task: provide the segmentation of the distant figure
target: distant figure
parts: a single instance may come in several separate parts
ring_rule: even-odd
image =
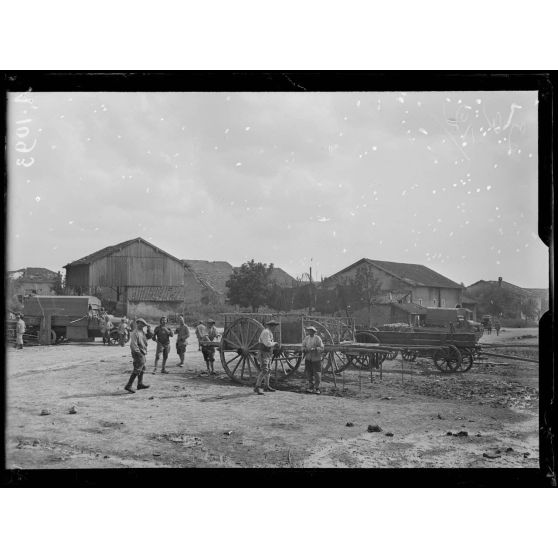
[[[302,342],[302,347],[304,358],[305,371],[308,385],[305,393],[311,393],[320,394],[321,372],[321,358],[324,348],[323,341],[320,336],[316,335],[317,331],[315,327],[311,326],[306,328],[307,335]]]
[[[137,390],[146,389],[150,386],[143,383],[143,376],[146,368],[147,340],[151,338],[152,334],[150,328],[142,318],[135,320],[136,326],[130,337],[130,347],[133,360],[134,369],[127,384],[124,389],[131,393],[135,393],[132,387],[134,379],[138,377]],[[143,330],[143,326],[147,326],[147,334]]]
[[[493,323],[489,322],[487,324],[487,332],[490,336],[492,333],[492,324]]]
[[[121,319],[121,321],[118,328],[118,333],[120,346],[124,347],[125,344],[127,340],[128,328],[128,322],[125,316]]]
[[[26,327],[25,323],[23,319],[23,314],[17,314],[16,335],[16,343],[15,348],[19,349],[23,349],[23,335],[26,331]]]
[[[215,347],[209,346],[202,346],[202,353],[204,360],[206,364],[208,374],[211,375],[215,374],[214,368],[215,352]],[[215,327],[215,321],[210,318],[207,322],[207,326],[205,329],[205,334],[202,338],[201,341],[211,341],[215,340],[219,336]]]
[[[179,315],[179,326],[174,330],[177,335],[176,348],[180,361],[176,366],[182,367],[184,363],[185,353],[186,352],[189,335],[190,335],[188,326],[185,323],[183,315]]]
[[[166,374],[166,363],[170,350],[170,338],[174,335],[171,329],[167,325],[167,318],[164,316],[160,318],[160,325],[155,328],[153,335],[153,340],[157,341],[157,346],[153,374],[156,374],[157,366],[161,353],[163,356],[163,360],[161,372]]]
[[[113,325],[108,314],[105,313],[103,321],[101,323],[101,328],[103,344],[107,344],[110,345],[110,333]]]
[[[204,324],[199,320],[197,320],[195,329],[196,336],[198,340],[198,350],[202,350],[200,342],[207,334],[207,330]]]
[[[259,337],[260,353],[259,351],[260,363],[260,371],[257,377],[254,391],[259,395],[263,395],[261,385],[264,381],[264,390],[270,392],[276,391],[275,389],[271,388],[269,383],[270,381],[271,363],[274,348],[279,344],[274,340],[271,328],[279,324],[276,320],[271,320],[265,323],[265,327]]]
[[[449,325],[449,329],[451,334],[455,333],[455,327],[453,322],[450,322]]]
[[[499,332],[501,328],[501,326],[500,322],[495,322],[495,328],[497,335],[498,336],[499,336]]]

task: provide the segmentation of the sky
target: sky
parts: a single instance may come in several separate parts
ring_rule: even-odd
[[[410,92],[222,92],[171,93],[66,92],[11,94],[8,99],[8,270],[42,266],[54,270],[104,247],[140,236],[180,259],[225,260],[236,266],[250,259],[274,264],[298,278],[312,267],[314,278],[326,277],[362,258],[422,264],[465,286],[481,279],[503,279],[527,288],[548,287],[548,251],[537,235],[537,91]]]

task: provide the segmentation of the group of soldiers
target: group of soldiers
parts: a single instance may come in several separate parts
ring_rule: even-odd
[[[179,315],[179,324],[174,331],[169,327],[166,316],[161,316],[159,324],[152,332],[151,328],[143,318],[137,318],[133,323],[133,328],[130,335],[130,348],[132,356],[134,369],[124,389],[131,393],[135,393],[132,386],[137,377],[137,389],[146,389],[150,386],[143,383],[143,378],[146,368],[147,342],[150,338],[157,343],[154,363],[153,374],[157,372],[159,362],[162,355],[162,362],[161,373],[167,374],[166,365],[170,350],[171,339],[176,333],[176,348],[180,361],[176,366],[183,367],[188,340],[190,335],[189,328],[185,322],[183,315]],[[214,341],[219,337],[214,320],[209,319],[205,324],[199,320],[195,324],[195,331],[199,347],[202,352],[209,376],[214,374],[215,347],[207,346],[203,342]]]
[[[166,365],[170,350],[170,340],[176,333],[176,348],[180,361],[177,366],[182,367],[190,334],[183,315],[179,315],[179,326],[174,331],[169,327],[166,316],[160,317],[160,323],[153,331],[143,318],[136,318],[130,336],[130,346],[133,362],[133,371],[124,389],[134,394],[133,384],[137,377],[137,390],[150,388],[142,381],[146,370],[147,343],[150,338],[157,343],[153,373],[156,374],[161,355],[162,363],[161,373],[167,373]],[[269,319],[259,337],[259,349],[260,371],[256,379],[254,391],[258,395],[277,391],[270,386],[271,363],[274,355],[280,350],[280,345],[274,340],[273,329],[280,323]],[[321,359],[324,348],[323,342],[313,325],[306,328],[306,335],[302,343],[302,351],[305,362],[307,385],[306,392],[320,394],[321,372]],[[207,369],[207,374],[211,376],[216,374],[214,370],[215,346],[208,343],[218,339],[219,335],[214,320],[209,319],[205,324],[198,320],[195,324],[195,332]]]

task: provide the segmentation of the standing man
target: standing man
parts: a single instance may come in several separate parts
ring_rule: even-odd
[[[263,392],[261,388],[262,381],[265,381],[265,391],[272,392],[277,391],[270,386],[270,367],[273,354],[273,349],[279,345],[274,340],[273,334],[271,330],[272,327],[279,325],[279,321],[271,320],[265,323],[265,327],[259,337],[260,350],[259,354],[260,360],[260,371],[255,383],[254,391],[259,395],[263,395]]]
[[[101,325],[101,330],[103,337],[103,344],[107,344],[110,345],[110,333],[113,326],[113,325],[108,314],[106,313],[105,313],[103,321]]]
[[[215,375],[214,367],[215,353],[215,347],[209,346],[203,346],[201,347],[203,357],[206,364],[208,375]],[[209,318],[206,323],[207,323],[207,327],[204,326],[205,333],[201,339],[201,341],[213,341],[218,337],[218,333],[215,327],[215,321]],[[196,332],[197,334],[197,327]]]
[[[185,354],[187,346],[189,335],[190,335],[188,326],[185,323],[183,315],[179,315],[179,326],[176,328],[175,332],[177,335],[176,347],[177,353],[180,359],[180,363],[177,364],[177,366],[182,367],[184,363]]]
[[[136,320],[136,326],[130,337],[130,345],[134,369],[130,378],[124,389],[131,393],[135,393],[132,387],[134,379],[138,376],[137,390],[146,389],[150,386],[143,383],[143,377],[146,366],[147,342],[152,336],[151,330],[144,319],[140,318]],[[147,334],[143,330],[143,326],[147,326]]]
[[[320,394],[321,372],[321,356],[324,350],[324,345],[320,336],[316,335],[317,331],[315,327],[310,326],[306,328],[307,335],[302,342],[302,349],[305,361],[305,369],[308,385],[306,392],[311,393]]]
[[[195,330],[196,336],[198,340],[198,351],[202,350],[201,346],[201,342],[203,338],[207,335],[207,331],[205,325],[200,320],[196,320],[195,325]]]
[[[128,322],[125,316],[121,319],[118,329],[119,343],[122,348],[125,344],[127,339],[128,326]]]
[[[23,349],[23,335],[26,331],[26,327],[25,323],[23,319],[23,314],[19,313],[17,314],[16,335],[16,344],[15,348],[19,349]]]
[[[170,350],[170,339],[173,335],[172,330],[167,325],[167,318],[164,316],[160,318],[160,325],[155,328],[153,335],[153,340],[157,341],[157,346],[153,374],[156,373],[158,361],[161,353],[163,354],[163,360],[161,373],[167,373],[165,366]]]
[[[497,335],[498,336],[499,336],[499,332],[501,328],[501,325],[499,321],[496,321],[495,324],[495,328]]]
[[[449,332],[453,334],[454,332],[455,334],[455,327],[453,322],[450,322],[449,325]]]

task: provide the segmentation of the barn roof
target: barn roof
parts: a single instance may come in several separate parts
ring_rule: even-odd
[[[274,266],[270,275],[270,280],[276,283],[280,286],[285,287],[291,287],[295,284],[299,285],[309,282],[302,282],[298,281],[286,272],[281,268]],[[234,267],[235,270],[239,270],[241,267]]]
[[[145,244],[157,251],[178,262],[182,261],[140,237],[138,237],[133,239],[121,242],[115,245],[106,247],[99,250],[72,262],[63,267],[66,268],[75,265],[89,264],[102,258],[109,256],[127,246],[137,242],[140,242]]]
[[[182,262],[200,281],[204,285],[222,294],[226,293],[226,283],[232,274],[234,269],[232,265],[224,261],[215,261],[197,260],[183,259]]]
[[[392,302],[391,304],[392,306],[401,310],[409,314],[419,314],[426,315],[427,311],[425,307],[412,303],[402,303]]]
[[[8,271],[9,278],[14,280],[19,279],[38,282],[52,282],[57,280],[58,275],[57,273],[46,268],[32,267],[28,267],[13,271]]]
[[[421,264],[413,264],[387,261],[373,260],[367,258],[363,258],[358,261],[329,277],[328,279],[334,278],[339,275],[348,271],[354,267],[363,263],[367,263],[413,286],[420,286],[444,288],[462,288],[462,286],[431,269]]]
[[[133,302],[148,301],[153,302],[151,301],[165,302],[184,301],[184,288],[181,286],[140,286],[136,287],[129,287],[127,292],[129,301]]]

